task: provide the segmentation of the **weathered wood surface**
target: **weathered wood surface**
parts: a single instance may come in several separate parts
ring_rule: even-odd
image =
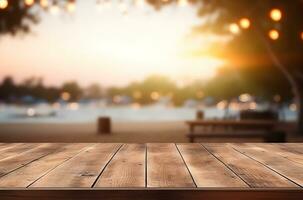
[[[14,143],[10,144],[0,143],[0,191],[1,195],[7,189],[16,189],[27,188],[36,191],[41,189],[45,190],[52,188],[70,188],[85,189],[94,188],[98,190],[119,189],[123,188],[147,190],[169,189],[180,190],[185,189],[194,191],[219,189],[225,191],[235,191],[235,189],[246,191],[266,190],[297,191],[302,192],[303,182],[303,144],[195,144],[115,144],[106,143],[102,144],[80,143],[69,144],[55,143],[27,143]]]

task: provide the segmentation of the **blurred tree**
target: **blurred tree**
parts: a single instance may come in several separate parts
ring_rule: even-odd
[[[281,73],[285,76],[291,86],[295,99],[299,113],[298,118],[298,132],[303,134],[303,45],[303,0],[294,0],[290,1],[284,0],[255,0],[251,1],[243,0],[188,0],[199,7],[198,15],[205,19],[204,23],[194,29],[195,33],[210,33],[219,35],[229,37],[229,41],[223,49],[221,44],[214,44],[213,48],[206,50],[230,59],[231,63],[244,65],[250,64],[245,61],[264,61],[269,62],[279,69]],[[164,2],[158,0],[146,0],[157,8],[177,2],[177,0],[168,0]],[[271,13],[274,8],[275,12]]]
[[[245,0],[189,0],[187,1],[200,7],[198,14],[205,19],[203,24],[195,28],[194,32],[209,32],[230,37],[229,31],[234,33],[226,47],[222,49],[222,44],[214,45],[212,51],[227,58],[236,63],[239,61],[260,60],[266,53],[265,59],[274,64],[287,79],[291,86],[293,91],[299,112],[298,123],[298,129],[303,135],[303,55],[303,40],[302,36],[303,28],[303,0],[294,0],[290,1],[284,0],[255,0],[251,1]],[[24,5],[23,0],[10,0],[7,9],[0,9],[0,34],[10,33],[13,34],[28,32],[31,24],[38,22],[39,18],[38,12],[28,6]],[[157,9],[159,9],[163,6],[178,2],[175,0],[145,0],[152,5]],[[281,20],[278,13],[274,14],[274,20],[269,17],[269,13],[274,7],[282,12]],[[246,19],[246,23],[242,23],[241,19]],[[246,27],[241,30],[241,26]],[[270,32],[271,39],[268,37]],[[247,27],[248,21],[250,25]],[[245,62],[240,63],[245,65]]]
[[[16,94],[17,93],[15,84],[13,78],[8,76],[4,78],[2,84],[0,86],[0,102],[1,100],[4,101],[9,101],[11,97],[15,96]]]
[[[61,92],[67,92],[70,96],[69,100],[71,101],[75,101],[79,99],[81,97],[82,93],[82,91],[80,87],[77,82],[73,81],[69,82],[67,82],[63,84],[61,88]]]
[[[100,99],[102,96],[102,89],[99,85],[95,83],[96,84],[92,84],[85,89],[87,90],[84,90],[84,95],[86,98],[93,99]]]
[[[11,1],[7,1],[7,7],[4,9],[0,9],[0,34],[10,34],[15,35],[19,33],[26,33],[30,31],[30,28],[31,24],[35,24],[39,21],[39,17],[38,13],[34,11],[31,7],[25,5],[22,0],[9,0]]]

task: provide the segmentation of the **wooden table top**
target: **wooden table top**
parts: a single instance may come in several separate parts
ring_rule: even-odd
[[[58,143],[0,143],[0,188],[105,188],[141,188],[145,189],[166,188],[176,189],[181,188],[193,189],[214,188],[230,189],[235,188],[251,189],[258,188],[275,188],[279,189],[288,188],[301,190],[303,186],[303,143],[271,144],[180,144],[169,143],[163,144],[158,143],[142,144],[134,144],[100,143],[96,144],[88,143],[72,143],[68,144]]]

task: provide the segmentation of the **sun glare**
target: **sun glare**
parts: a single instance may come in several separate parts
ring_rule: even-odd
[[[195,24],[199,22],[195,9],[188,5],[172,16],[170,8],[161,12],[147,15],[132,11],[125,18],[119,11],[115,13],[106,9],[101,12],[92,12],[88,1],[79,1],[77,12],[74,13],[74,19],[69,21],[60,19],[59,12],[61,13],[57,4],[50,1],[36,1],[40,3],[49,2],[50,15],[45,15],[38,26],[33,28],[38,37],[27,37],[23,40],[4,38],[0,50],[3,54],[1,62],[10,67],[0,70],[4,74],[13,74],[21,80],[34,72],[37,76],[45,77],[47,84],[55,84],[63,81],[77,79],[80,83],[97,82],[105,86],[114,85],[124,85],[137,80],[142,80],[148,76],[154,74],[164,75],[176,80],[206,79],[211,77],[215,74],[218,67],[222,66],[225,62],[208,53],[197,56],[189,55],[196,50],[207,49],[213,39],[207,35],[196,39],[186,39]],[[71,2],[69,9],[73,12],[74,6],[73,1],[68,1]],[[236,25],[234,32],[238,31],[240,26]],[[63,94],[62,98],[67,100],[67,95]],[[53,74],[54,71],[60,71],[60,74]],[[19,59],[12,59],[17,54]],[[31,63],[25,67],[24,63]],[[93,6],[97,6],[92,2]]]

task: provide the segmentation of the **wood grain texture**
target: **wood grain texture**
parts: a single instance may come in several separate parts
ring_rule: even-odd
[[[173,144],[147,144],[147,187],[195,187],[195,185],[192,179],[190,174],[187,169],[175,145]]]
[[[199,144],[178,144],[177,146],[187,165],[198,187],[248,187],[246,183],[242,181],[239,177],[230,170],[222,163],[212,155],[208,152]]]
[[[10,157],[17,156],[20,154],[33,149],[33,148],[38,146],[40,144],[26,143],[13,143],[11,144],[3,145],[0,151],[0,160]]]
[[[279,153],[275,153],[276,148],[273,148],[269,145],[253,145],[253,144],[246,146],[242,146],[234,144],[233,147],[240,152],[258,161],[266,166],[291,180],[297,184],[301,186],[303,186],[303,165],[281,156]]]
[[[103,144],[97,144],[93,146],[88,148],[84,151],[74,157],[51,171],[32,185],[29,187],[92,187],[92,186],[106,165],[122,144],[111,144],[105,143]]]
[[[26,187],[34,182],[54,168],[75,155],[79,152],[86,147],[93,145],[91,144],[84,144],[78,143],[80,144],[65,144],[67,145],[62,144],[62,147],[58,148],[58,150],[42,158],[28,164],[6,175],[7,176],[0,177],[0,187],[4,188],[11,187]]]
[[[7,157],[4,159],[0,160],[0,177],[1,177],[15,170],[28,164],[45,156],[53,152],[58,148],[59,148],[61,144],[56,144],[44,143],[42,144],[36,144],[33,146],[30,144],[31,149],[23,152],[15,152],[14,155]]]
[[[288,187],[296,187],[298,186],[289,181],[275,172],[267,168],[263,165],[256,161],[246,156],[235,150],[229,145],[219,145],[203,144],[207,149],[210,152],[224,163],[228,167],[246,182],[250,187],[257,188],[272,188],[279,187],[283,188]]]
[[[6,149],[15,147],[17,145],[21,143],[0,143],[0,152],[1,152]]]
[[[286,191],[285,195],[291,190],[303,192],[302,186],[303,180],[303,151],[302,144],[248,144],[244,143],[230,144],[215,143],[209,144],[126,144],[83,144],[79,143],[59,144],[42,143],[32,144],[14,143],[10,144],[0,143],[0,153],[3,157],[0,161],[0,192],[6,189],[15,190],[22,188],[27,188],[23,191],[34,191],[29,194],[36,198],[36,191],[55,191],[67,190],[76,191],[81,190],[92,191],[114,191],[129,189],[125,194],[127,198],[122,195],[112,195],[113,199],[143,199],[134,195],[134,191],[141,190],[144,197],[158,198],[158,192],[150,193],[154,191],[176,191],[185,190],[187,195],[201,199],[207,197],[191,195],[198,191],[206,191],[219,190],[223,196],[229,191],[252,191],[260,190],[271,191],[267,198],[274,197],[274,191]],[[55,192],[50,192],[51,196],[61,198],[67,197],[74,199],[78,197],[73,194],[69,195],[65,193],[60,196]],[[180,197],[165,192],[163,194],[169,194],[174,199]],[[13,200],[16,195],[10,196]],[[248,199],[249,195],[243,195]]]
[[[145,187],[145,164],[146,146],[143,144],[125,144],[118,152],[108,165],[100,177],[94,187],[122,187],[126,188],[131,187],[129,188],[136,187]]]
[[[303,150],[301,154],[300,149],[301,148],[292,148],[283,144],[271,143],[254,143],[236,144],[238,143],[234,144],[239,147],[247,148],[252,147],[258,147],[259,149],[263,149],[265,152],[265,150],[271,154],[275,154],[285,158],[289,160],[303,165]]]

